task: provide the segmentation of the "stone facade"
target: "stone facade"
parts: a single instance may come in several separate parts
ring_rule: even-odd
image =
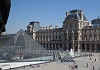
[[[32,37],[39,43],[44,47],[49,50],[59,50],[61,48],[65,50],[70,50],[71,48],[75,50],[73,51],[91,51],[95,52],[100,51],[100,27],[96,27],[90,26],[90,24],[86,17],[84,15],[82,10],[73,10],[69,12],[66,12],[66,16],[63,22],[63,24],[61,28],[60,29],[57,25],[55,28],[52,28],[52,25],[51,25],[47,27],[41,27],[41,29],[37,31],[33,32],[35,31],[32,31],[31,33],[31,37]],[[29,33],[31,32],[28,31],[29,29],[27,28],[26,32]],[[30,27],[33,28],[34,30],[34,27]],[[33,34],[34,33],[34,36]]]
[[[34,40],[36,36],[36,33],[35,35],[36,31],[41,30],[40,23],[35,21],[34,21],[30,22],[30,23],[27,27],[27,31],[26,31],[28,35],[30,35]]]
[[[100,53],[100,27],[93,27],[92,26],[84,28],[81,30],[82,34],[82,41],[81,39],[80,44],[82,51],[87,51],[98,52],[99,51]]]

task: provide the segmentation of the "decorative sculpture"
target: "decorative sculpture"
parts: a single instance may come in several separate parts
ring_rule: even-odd
[[[7,23],[8,18],[10,10],[11,4],[11,0],[0,0],[0,36],[1,34],[1,33],[6,31],[5,26]]]

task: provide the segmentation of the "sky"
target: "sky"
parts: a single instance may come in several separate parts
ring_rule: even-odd
[[[8,21],[6,27],[6,34],[13,34],[17,32],[21,29],[26,30],[27,26],[29,23],[29,22],[33,21],[37,21],[40,22],[41,27],[42,26],[48,26],[52,25],[54,28],[57,24],[60,27],[62,27],[63,22],[66,16],[66,12],[68,12],[74,9],[74,10],[76,9],[83,10],[84,14],[87,18],[90,23],[91,21],[92,20],[98,17],[99,15],[100,17],[100,0],[11,0],[11,7],[9,16]]]

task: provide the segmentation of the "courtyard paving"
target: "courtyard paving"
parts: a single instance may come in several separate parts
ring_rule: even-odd
[[[51,62],[46,64],[44,63],[45,64],[40,64],[40,66],[34,65],[34,67],[32,67],[28,66],[15,69],[11,69],[14,70],[93,70],[93,66],[94,68],[94,70],[100,70],[100,54],[98,53],[94,53],[94,56],[78,57],[73,59],[75,60],[75,61],[78,66],[78,68],[76,69],[71,69],[73,68],[69,67],[75,63],[69,62],[62,62],[62,63],[59,61]],[[87,66],[88,63],[88,68]]]

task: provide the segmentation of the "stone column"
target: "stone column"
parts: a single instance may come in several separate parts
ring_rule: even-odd
[[[81,52],[81,47],[79,41],[78,44],[78,52]]]
[[[85,53],[87,51],[87,47],[85,43],[84,46],[85,44]]]
[[[47,50],[47,43],[45,43],[45,47]]]
[[[66,50],[69,50],[69,47],[67,42],[66,45]]]
[[[48,41],[50,41],[49,36],[48,37]]]
[[[89,40],[89,34],[87,34],[87,40]]]
[[[90,53],[92,49],[92,46],[90,42],[89,44],[90,48]]]
[[[74,45],[74,41],[72,44],[72,49],[74,50],[75,49]]]
[[[91,37],[91,41],[95,40],[94,39],[94,35],[92,33]]]
[[[72,31],[72,42],[73,40],[72,46],[73,50],[75,50],[74,43],[74,31]]]
[[[98,45],[94,44],[95,48],[95,52],[97,52],[97,46]]]
[[[92,48],[91,47],[91,43],[89,43],[90,51],[90,53]]]
[[[74,41],[74,36],[75,38],[74,33],[74,31],[72,31],[72,38],[73,40],[71,41]]]
[[[50,44],[48,42],[48,50],[50,50]]]
[[[56,43],[55,44],[55,50],[57,50]]]
[[[51,41],[53,39],[52,35],[51,37]]]
[[[97,40],[99,40],[99,34],[97,34]]]
[[[69,50],[69,45],[68,41],[69,43],[68,31],[69,30],[66,31],[67,35],[67,41],[66,39],[67,43],[67,50]]]
[[[67,35],[67,42],[69,40],[68,31],[69,30],[66,31]]]
[[[47,41],[46,36],[45,37],[45,41]]]

